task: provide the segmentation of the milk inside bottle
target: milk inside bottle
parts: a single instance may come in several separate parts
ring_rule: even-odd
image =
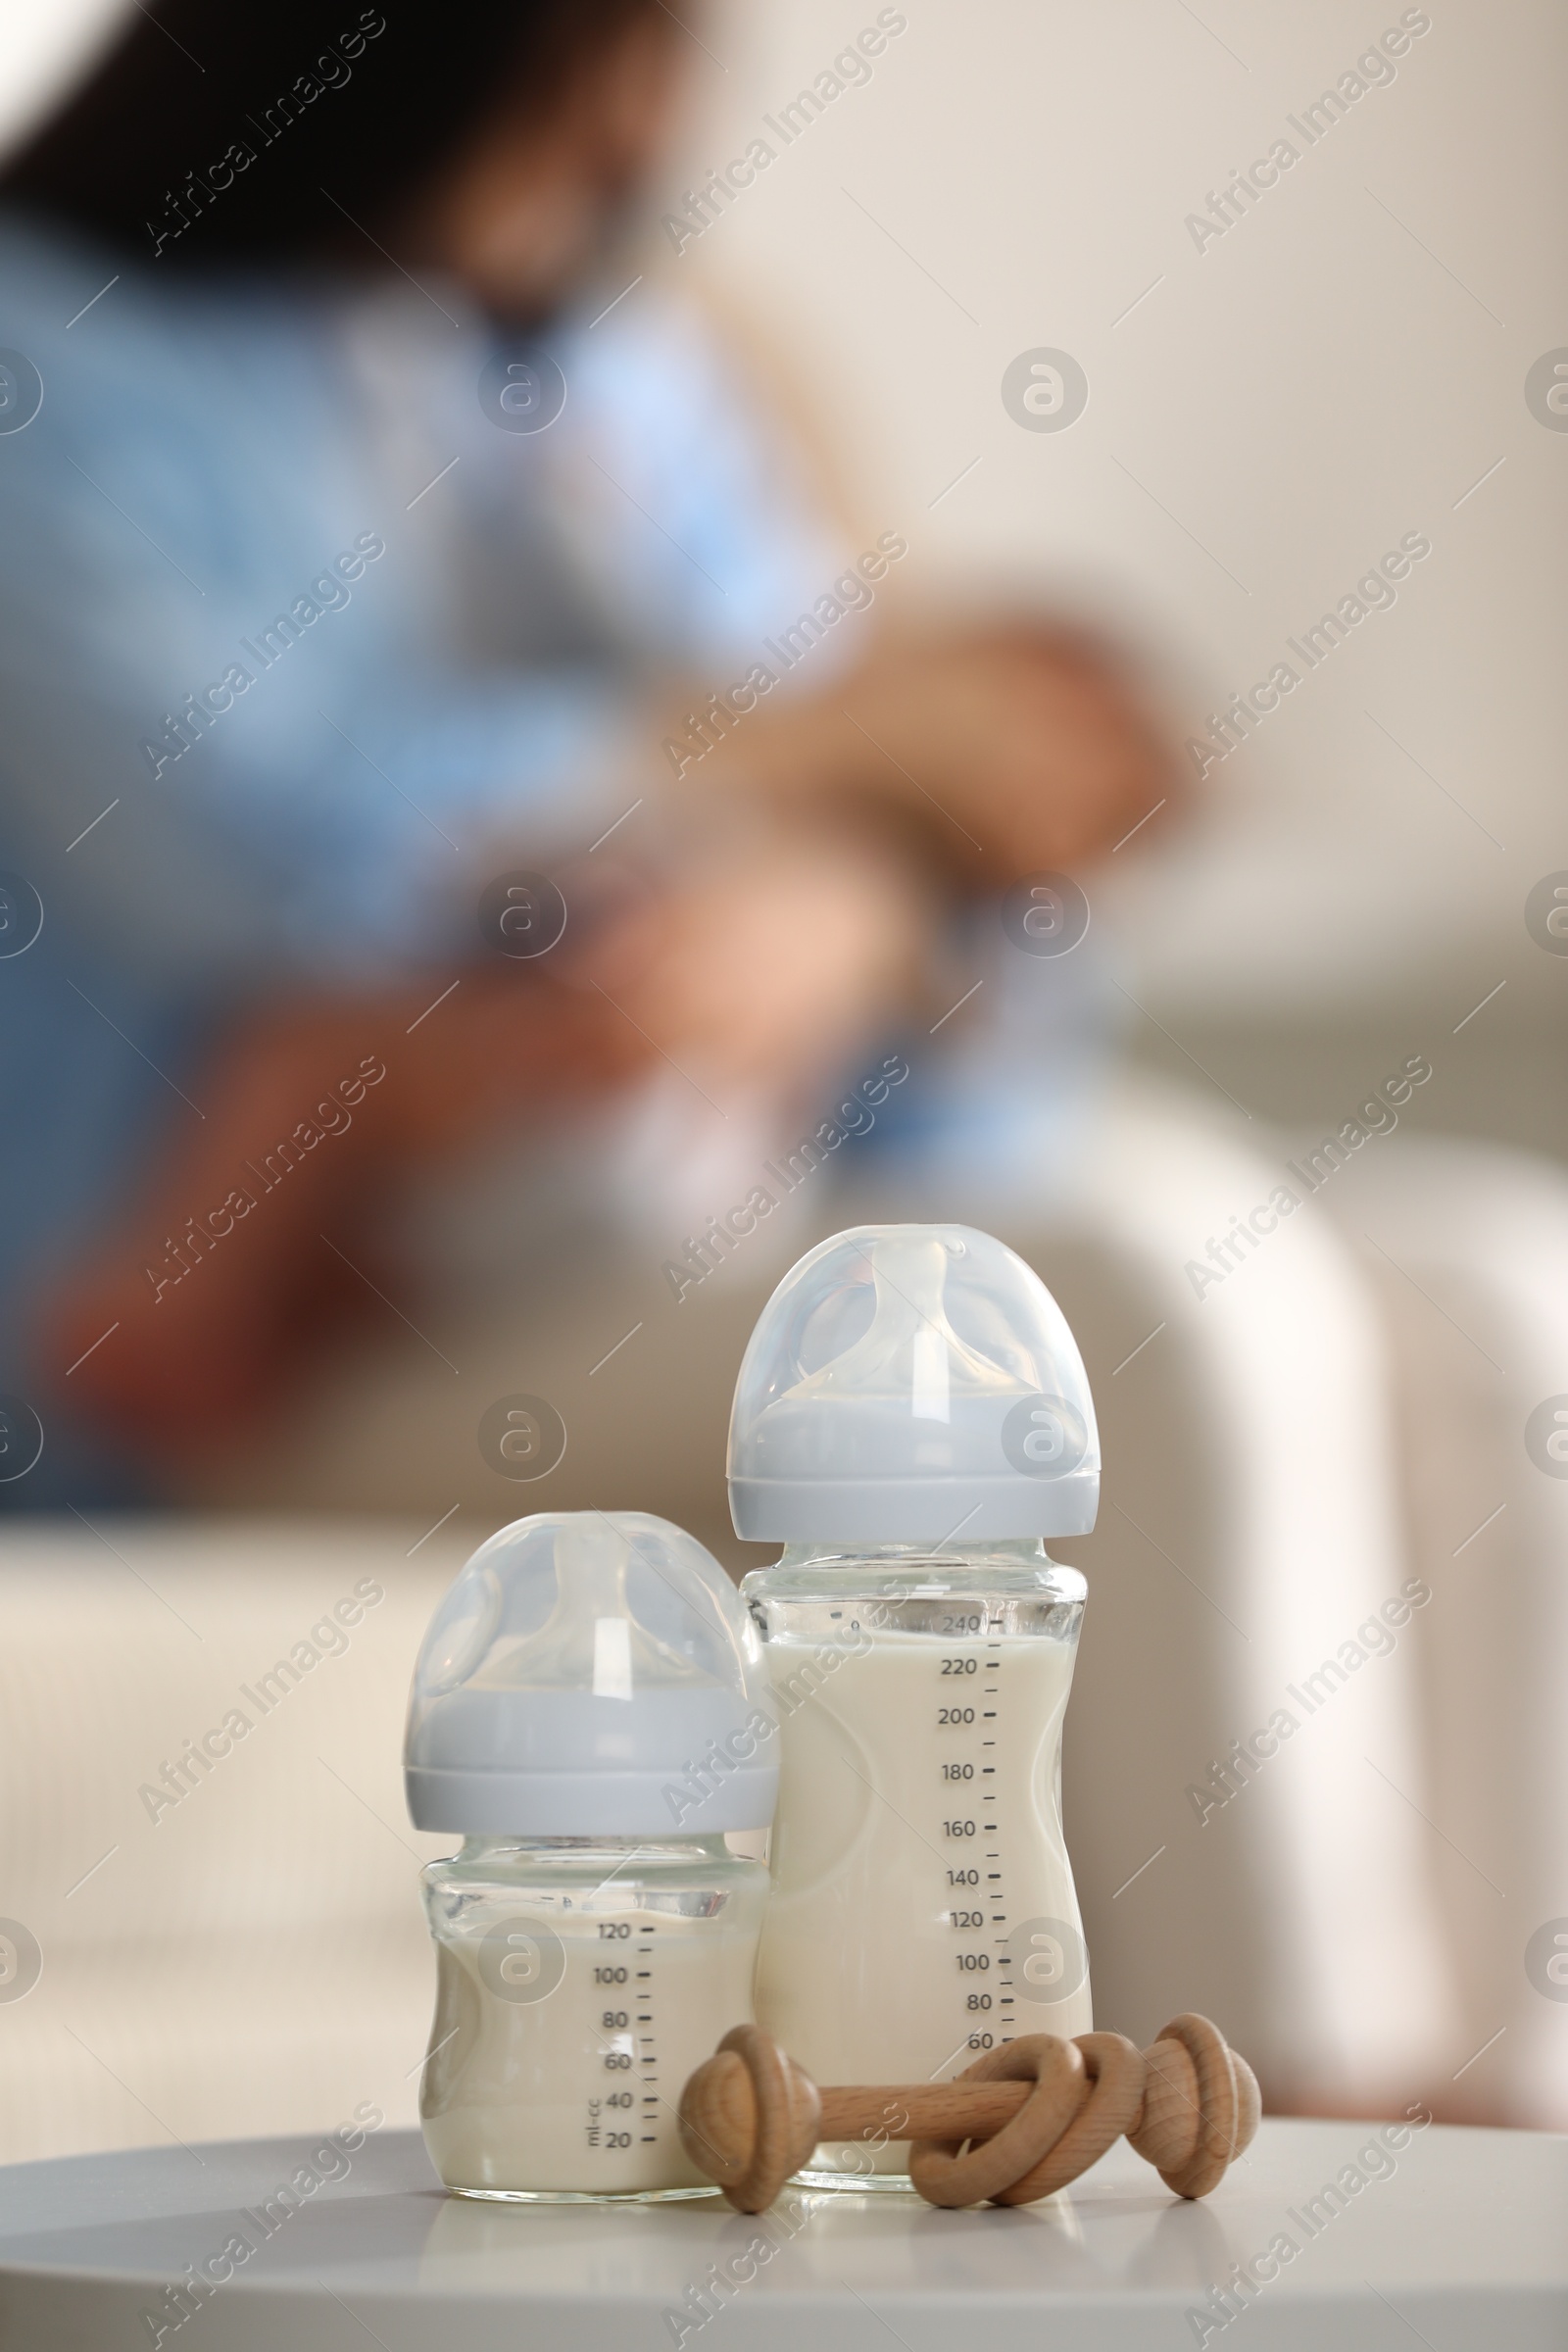
[[[1088,1532],[1098,1509],[1100,1446],[1084,1365],[1062,1314],[1039,1278],[998,1240],[966,1227],[903,1225],[855,1229],[818,1246],[783,1279],[756,1328],[739,1376],[729,1446],[731,1514],[743,1539],[783,1541],[782,1558],[741,1586],[762,1637],[779,1734],[781,1780],[757,1984],[758,2019],[819,2082],[948,2081],[996,2044],[1038,2031],[1071,2036],[1092,2027],[1087,1957],[1059,1808],[1060,1744],[1086,1590],[1080,1574],[1048,1558],[1043,1538]],[[900,2181],[906,2153],[895,2140],[818,2148],[806,2178],[814,2184]]]
[[[523,2200],[711,2194],[680,2145],[676,2112],[682,2084],[729,2027],[750,2021],[766,1869],[730,1853],[724,1833],[766,1829],[776,1794],[775,1747],[757,1734],[769,1718],[760,1637],[719,1563],[680,1529],[647,1514],[588,1512],[534,1516],[504,1529],[474,1554],[438,1606],[416,1667],[406,1752],[408,1809],[416,1828],[463,1833],[462,1851],[423,1872],[424,1903],[437,1953],[437,1997],[419,2099],[426,2145],[443,2182],[466,2196]]]

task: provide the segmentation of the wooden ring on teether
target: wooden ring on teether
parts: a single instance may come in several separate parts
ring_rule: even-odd
[[[1035,2167],[1010,2185],[994,2193],[994,2203],[1020,2204],[1036,2201],[1063,2187],[1090,2168],[1137,2120],[1144,2104],[1146,2074],[1144,2056],[1128,2038],[1108,2032],[1075,2036],[1092,2088],[1063,2134]]]
[[[909,2175],[920,2195],[935,2205],[953,2208],[1001,2198],[1008,2187],[1029,2179],[1055,2145],[1089,2096],[1089,2078],[1082,2052],[1071,2043],[1048,2034],[1027,2035],[990,2051],[956,2080],[962,2082],[1030,2082],[1037,2086],[1014,2117],[990,2138],[969,2144],[966,2154],[957,2153],[962,2141],[914,2141],[909,2154]]]

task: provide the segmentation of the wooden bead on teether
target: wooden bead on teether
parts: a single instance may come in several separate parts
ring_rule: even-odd
[[[820,2101],[815,2085],[773,2038],[752,2024],[727,2033],[713,2057],[696,2070],[683,2089],[679,2110],[680,2136],[688,2157],[740,2211],[758,2212],[770,2205],[790,2176],[806,2162],[821,2133]]]
[[[1146,2083],[1142,2111],[1127,2132],[1130,2145],[1153,2166],[1174,2192],[1190,2199],[1203,2196],[1222,2179],[1229,2164],[1252,2139],[1260,2112],[1258,2085],[1247,2061],[1231,2051],[1215,2025],[1196,2013],[1183,2013],[1169,2023],[1144,2053]]]

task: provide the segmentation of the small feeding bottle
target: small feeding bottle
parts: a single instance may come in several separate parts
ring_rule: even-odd
[[[1087,1533],[1098,1513],[1099,1439],[1083,1362],[1060,1309],[1035,1273],[995,1238],[959,1225],[897,1225],[855,1229],[820,1244],[785,1276],[759,1320],[739,1374],[728,1453],[732,1516],[742,1539],[783,1541],[782,1558],[741,1586],[761,1633],[780,1731],[781,1784],[757,1988],[758,2019],[819,2082],[950,2080],[987,2050],[1030,2032],[1072,2036],[1092,2027],[1087,1957],[1059,1811],[1060,1741],[1086,1590],[1081,1574],[1049,1558],[1042,1538]],[[804,2178],[812,2185],[903,2184],[904,2154],[891,2128],[865,2144],[820,2146]]]
[[[657,1516],[587,1511],[531,1516],[505,1528],[477,1550],[438,1605],[416,1666],[406,1747],[407,1803],[416,1828],[463,1833],[461,1852],[423,1871],[423,1898],[438,1956],[437,2001],[420,2092],[425,2142],[442,2180],[460,2193],[505,2201],[710,2194],[679,2143],[676,2112],[682,2084],[727,2028],[751,2021],[755,1960],[768,1874],[729,1851],[724,1833],[765,1829],[774,1811],[777,1771],[759,1638],[723,1568],[691,1536]]]

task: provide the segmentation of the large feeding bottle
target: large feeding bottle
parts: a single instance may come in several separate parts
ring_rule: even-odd
[[[416,1667],[406,1748],[407,1803],[416,1828],[463,1833],[461,1852],[424,1870],[424,1901],[438,1958],[437,1999],[419,2099],[426,2144],[442,2180],[468,2195],[508,2199],[710,2194],[680,2144],[676,2115],[681,2086],[725,2029],[751,2020],[754,1967],[767,1876],[762,1865],[731,1855],[723,1833],[766,1828],[777,1788],[758,1634],[720,1565],[683,1530],[649,1514],[586,1512],[531,1516],[503,1529],[474,1554],[438,1605]]]
[[[757,1987],[758,2019],[818,2082],[948,2080],[997,2044],[1032,2032],[1075,2035],[1092,2026],[1087,1957],[1059,1813],[1060,1743],[1086,1588],[1079,1573],[1049,1558],[1042,1538],[1088,1532],[1098,1512],[1099,1439],[1083,1362],[1063,1315],[1037,1275],[994,1237],[959,1225],[852,1229],[814,1248],[780,1283],[755,1329],[739,1376],[729,1442],[730,1499],[738,1535],[786,1545],[778,1564],[748,1575],[741,1589],[761,1631],[780,1729],[781,1781]],[[901,2180],[905,2154],[893,2133],[870,2143],[820,2146],[806,2179],[814,2183]]]

